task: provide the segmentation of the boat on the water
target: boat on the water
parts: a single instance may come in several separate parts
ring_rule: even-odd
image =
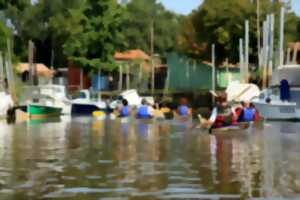
[[[300,65],[285,65],[277,69],[272,77],[271,83],[269,87],[261,92],[259,96],[252,101],[258,110],[261,116],[266,119],[275,120],[291,120],[295,119],[299,121],[300,117]]]
[[[218,127],[214,127],[210,125],[208,126],[206,122],[208,121],[205,119],[199,114],[198,117],[199,122],[199,126],[196,127],[199,128],[203,130],[207,130],[210,134],[223,133],[230,132],[234,132],[238,131],[247,130],[250,126],[251,122],[242,122],[235,124],[230,125],[228,126]]]
[[[68,99],[66,90],[65,86],[61,85],[49,84],[45,85],[42,85],[25,87],[24,90],[25,91],[23,94],[24,98],[23,102],[30,103],[33,95],[40,94],[51,98],[51,102],[50,105],[56,107],[61,108],[62,110],[62,114],[70,114],[71,112],[71,101],[72,100]]]
[[[93,112],[98,111],[108,112],[110,110],[107,105],[106,102],[100,100],[96,101],[98,100],[93,101],[91,98],[90,93],[88,90],[82,90],[81,89],[79,98],[72,100],[71,112],[72,116],[78,116],[87,115],[92,116]]]
[[[62,108],[44,105],[37,104],[31,103],[33,104],[28,104],[27,106],[23,106],[18,109],[16,113],[17,115],[17,121],[19,121],[31,119],[35,120],[36,119],[45,119],[58,117],[60,116],[62,112]]]
[[[110,108],[114,109],[118,107],[121,103],[122,98],[123,99],[125,99],[128,101],[128,105],[132,107],[137,107],[141,105],[142,98],[143,99],[145,99],[149,104],[154,105],[154,98],[150,96],[140,96],[137,91],[138,90],[132,89],[131,90],[127,90],[122,92],[118,97],[117,100],[114,101],[110,103]]]

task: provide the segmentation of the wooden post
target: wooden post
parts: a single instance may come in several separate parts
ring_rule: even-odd
[[[98,94],[98,98],[100,101],[101,97],[101,70],[99,67],[98,72],[98,84],[97,82],[98,86],[98,90],[99,88]]]
[[[10,95],[11,95],[14,102],[16,103],[17,101],[17,96],[16,92],[14,75],[12,63],[12,50],[11,43],[10,39],[7,39],[7,69],[6,67],[7,73],[8,84]]]
[[[281,8],[280,23],[280,32],[279,49],[279,66],[283,66],[284,62],[284,49],[283,51],[284,45],[284,26],[285,12],[285,8],[283,7]]]
[[[129,65],[127,62],[126,69],[126,89],[129,90],[130,88],[130,78],[129,69]]]
[[[244,50],[243,43],[243,39],[240,38],[239,43],[239,54],[240,70],[240,82],[242,83],[246,82],[244,80]]]
[[[215,76],[216,76],[215,69],[215,44],[212,44],[212,62],[211,60],[212,64],[212,91],[214,92],[216,91],[216,87],[215,83],[216,85]],[[213,105],[215,102],[215,98],[213,95]]]
[[[291,48],[288,48],[287,50],[286,63],[287,65],[290,64],[290,60]]]
[[[150,24],[150,46],[151,56],[155,55],[154,54],[154,19],[151,19]]]
[[[84,75],[84,71],[81,67],[80,69],[80,90],[84,89],[83,88],[83,81]]]
[[[123,87],[123,67],[121,63],[119,65],[119,87],[118,85],[119,91],[122,91]]]
[[[169,90],[170,75],[170,70],[168,65],[167,67],[167,76],[165,81],[164,96],[166,96],[168,94]]]
[[[299,43],[298,42],[294,44],[293,53],[292,63],[295,64],[297,63],[297,59],[298,49],[298,45]]]
[[[249,22],[250,21],[246,20],[245,25],[245,70],[244,68],[245,72],[245,82],[248,83],[249,81]]]
[[[33,57],[34,55],[33,56],[34,52],[34,45],[32,41],[30,40],[28,43],[28,56],[29,72],[29,80],[30,84],[32,84],[33,86],[34,82],[34,77],[33,79],[34,73]]]
[[[155,86],[155,66],[153,58],[154,60],[154,36],[155,38],[154,33],[154,20],[152,17],[150,24],[151,22],[150,27],[150,43],[151,59],[151,91],[152,95],[154,94]]]
[[[52,48],[51,53],[51,70],[54,70],[54,51]],[[53,84],[53,77],[51,77],[50,82],[50,84]]]
[[[230,81],[229,65],[229,61],[228,58],[226,58],[225,63],[226,67],[225,65],[226,69],[226,73],[227,85],[229,85]]]
[[[257,43],[258,59],[258,65],[260,69],[261,65],[260,67],[261,64],[261,39],[260,24],[260,0],[256,0],[257,8]]]
[[[268,55],[268,35],[267,30],[268,32],[268,26],[267,28],[268,23],[266,20],[263,24],[263,82],[262,87],[265,88],[267,87],[267,71]]]
[[[139,73],[138,82],[138,86],[139,90],[144,89],[142,87],[142,83],[143,69],[143,62],[140,62],[139,65]]]
[[[155,65],[154,58],[152,55],[151,62],[151,69],[152,67],[151,74],[151,94],[153,95],[154,94],[155,86]]]
[[[4,85],[5,81],[4,83],[5,77],[4,72],[3,57],[2,52],[0,52],[0,88],[4,89],[5,88]]]
[[[273,72],[274,54],[274,30],[275,18],[274,14],[271,14],[269,19],[270,24],[269,27],[270,25],[269,29],[270,28],[269,32],[270,42],[269,47],[270,45],[269,50],[269,61],[268,66],[269,64],[268,69],[268,81],[267,81],[269,85]]]

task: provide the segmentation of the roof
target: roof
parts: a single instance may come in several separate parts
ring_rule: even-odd
[[[150,60],[150,56],[148,55],[144,52],[141,50],[137,49],[135,50],[131,50],[124,52],[116,52],[114,56],[115,59],[118,60],[127,60],[125,61],[132,60],[140,59],[145,60]]]
[[[289,48],[293,49],[291,50],[297,50],[295,49],[299,50],[300,48],[300,42],[292,42],[288,44]]]
[[[54,74],[54,70],[50,70],[47,66],[41,63],[36,63],[35,65],[36,67],[38,76],[52,77]],[[19,63],[16,68],[18,73],[24,73],[25,71],[29,71],[29,64],[27,63]]]

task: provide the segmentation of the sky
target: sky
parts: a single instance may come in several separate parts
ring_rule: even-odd
[[[160,0],[160,2],[164,4],[167,8],[181,14],[189,14],[192,10],[197,8],[203,1],[204,0]],[[292,7],[295,12],[300,16],[300,0],[292,0]]]

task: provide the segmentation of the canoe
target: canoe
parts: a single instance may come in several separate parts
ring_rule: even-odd
[[[187,122],[192,121],[192,116],[181,116],[174,112],[174,119],[178,122]]]
[[[237,124],[223,127],[217,128],[212,127],[207,125],[207,120],[205,119],[199,114],[198,117],[200,124],[198,127],[202,129],[208,130],[210,134],[211,133],[216,133],[233,132],[243,130],[245,130],[249,128],[250,127],[250,123],[246,122],[242,122]]]
[[[224,127],[216,128],[212,128],[208,129],[210,133],[220,133],[231,132],[235,132],[243,130],[247,130],[250,126],[250,124],[248,123],[240,123],[236,125],[233,125]]]
[[[141,119],[137,118],[136,120],[140,123],[145,124],[153,124],[155,120],[154,118],[145,119]]]
[[[62,108],[59,108],[51,106],[47,106],[35,104],[29,104],[26,106],[24,106],[19,109],[16,111],[16,115],[17,119],[25,120],[32,119],[45,119],[54,117],[58,117],[60,116],[62,112]]]

